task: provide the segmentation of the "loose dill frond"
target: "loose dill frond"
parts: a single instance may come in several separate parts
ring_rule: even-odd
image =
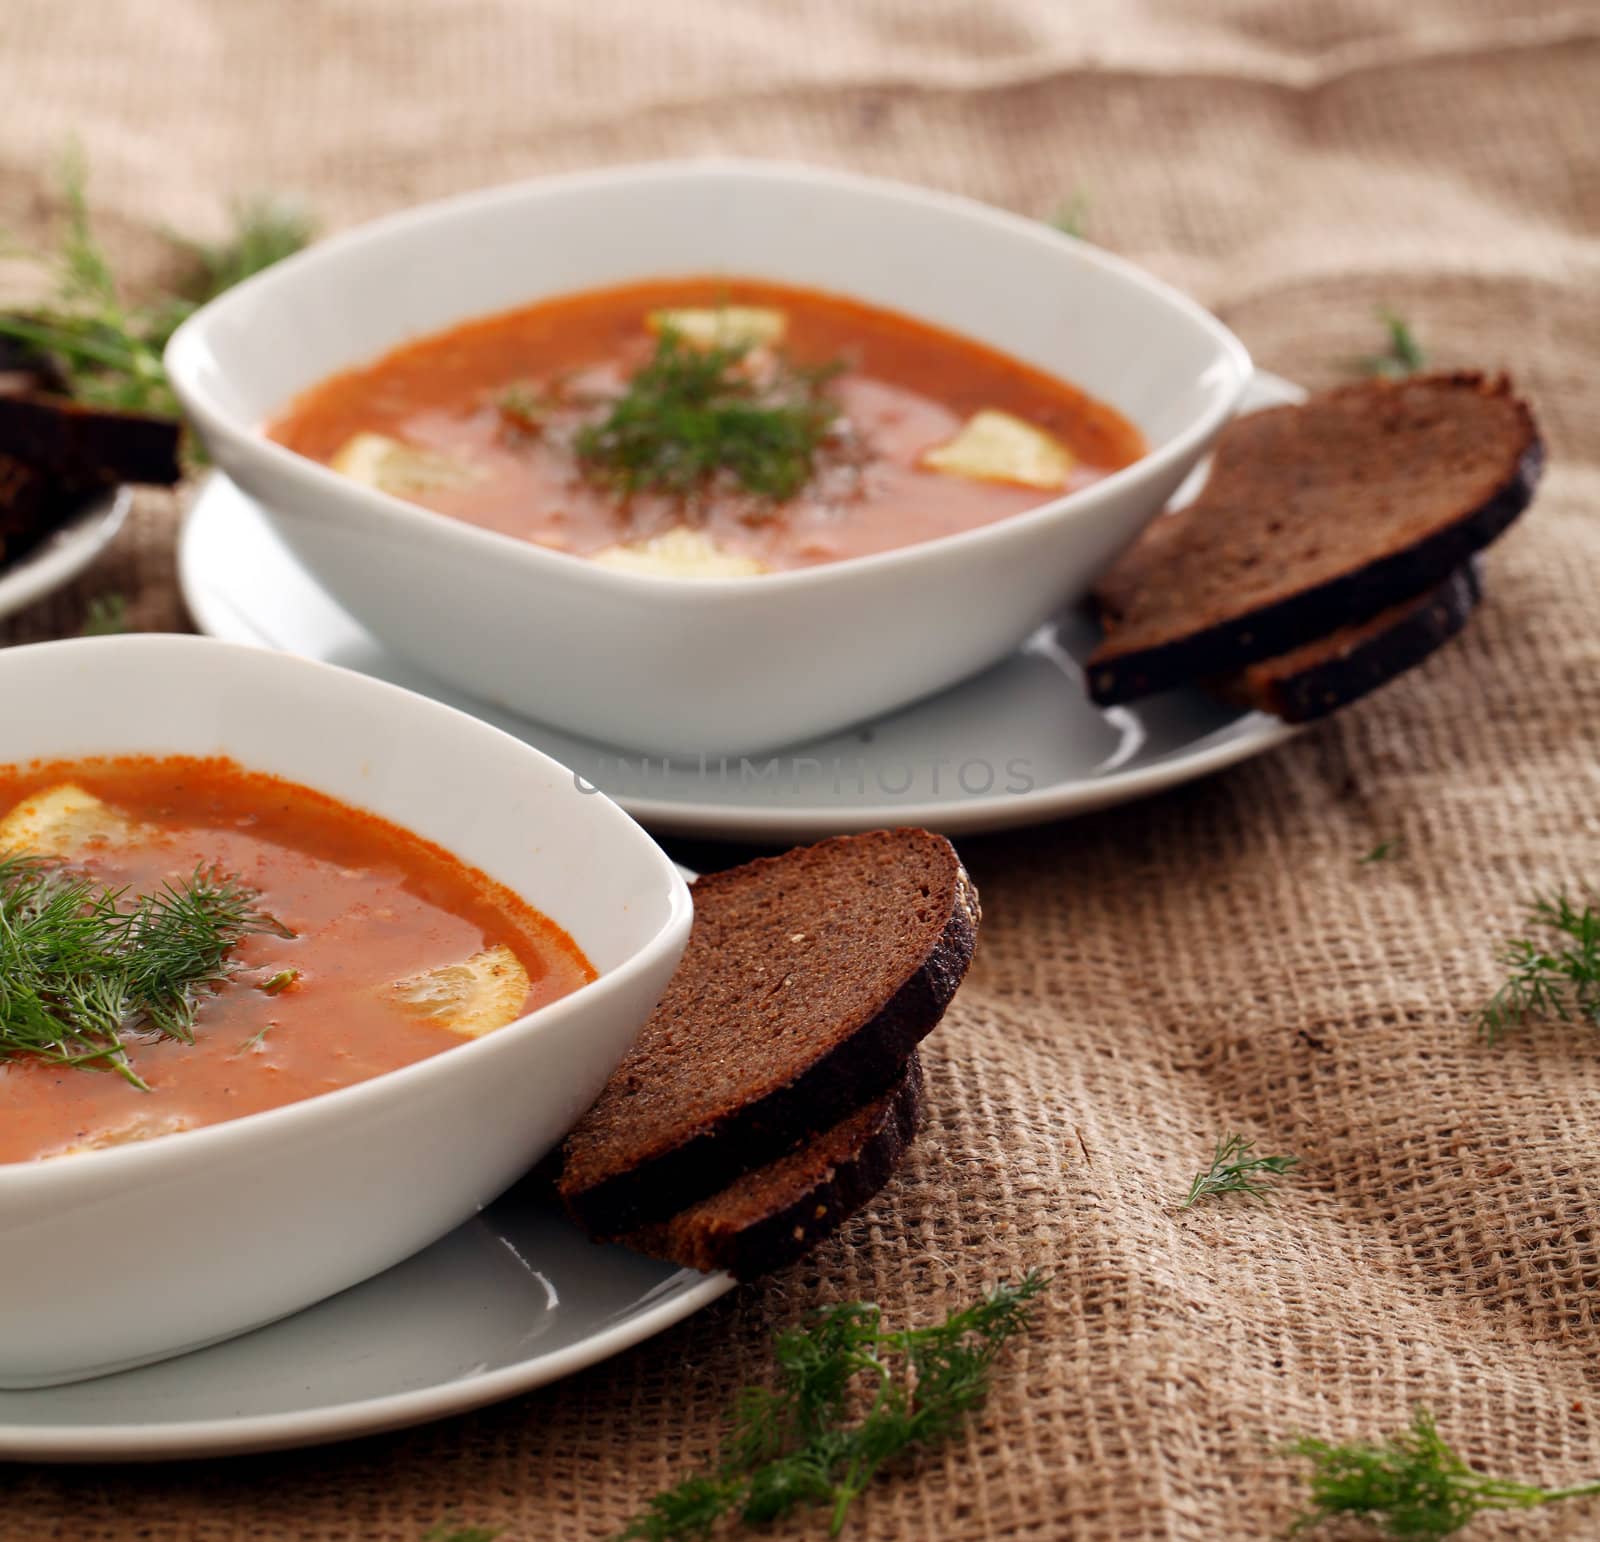
[[[456,1526],[446,1522],[430,1528],[421,1538],[419,1542],[495,1542],[502,1534],[500,1530],[477,1526]]]
[[[620,1535],[619,1542],[659,1542],[708,1537],[722,1520],[761,1526],[802,1507],[827,1507],[830,1537],[840,1534],[852,1504],[886,1465],[948,1438],[986,1395],[992,1365],[1007,1342],[1031,1327],[1035,1300],[1048,1281],[1032,1271],[1015,1284],[1003,1284],[976,1304],[951,1314],[943,1323],[920,1329],[884,1330],[878,1306],[858,1301],[820,1311],[810,1321],[775,1337],[776,1380],[772,1387],[746,1388],[737,1397],[729,1430],[714,1466],[655,1496]],[[852,1422],[853,1408],[865,1411]]]
[[[109,262],[93,232],[86,196],[87,170],[82,154],[74,147],[62,160],[61,184],[64,225],[56,253],[34,259],[50,273],[52,294],[44,304],[23,314],[0,315],[0,331],[50,356],[64,373],[73,396],[95,405],[176,417],[178,408],[160,362],[162,340],[151,336],[145,318],[125,304]]]
[[[669,329],[658,338],[654,353],[599,419],[580,427],[573,440],[574,452],[589,474],[624,497],[647,491],[690,500],[702,497],[724,475],[742,490],[775,505],[795,495],[812,475],[817,451],[834,426],[840,410],[825,388],[840,367],[801,368],[783,361],[760,373],[741,369],[750,351],[744,346],[693,347]]]
[[[230,238],[214,246],[182,241],[190,265],[169,293],[140,306],[129,303],[94,232],[87,203],[87,169],[82,154],[74,148],[63,160],[61,183],[64,225],[56,251],[33,258],[49,274],[50,294],[42,304],[20,313],[0,315],[0,335],[10,336],[49,356],[61,368],[73,397],[94,405],[167,417],[179,416],[178,402],[166,378],[161,354],[174,329],[198,307],[229,287],[305,245],[314,231],[305,214],[265,200],[236,206]]]
[[[1509,971],[1506,981],[1477,1013],[1476,1024],[1486,1042],[1493,1044],[1509,1029],[1536,1015],[1568,1021],[1575,1017],[1600,1027],[1600,913],[1588,904],[1579,910],[1564,892],[1551,899],[1537,899],[1526,924],[1537,932],[1555,934],[1547,943],[1539,936],[1514,938],[1506,944],[1499,958]]]
[[[1180,1208],[1188,1209],[1207,1196],[1237,1192],[1265,1199],[1278,1180],[1298,1165],[1300,1158],[1291,1155],[1252,1156],[1254,1142],[1237,1132],[1218,1138],[1209,1168],[1197,1173]]]
[[[1079,188],[1074,190],[1068,199],[1049,218],[1048,223],[1061,232],[1081,240],[1087,238],[1087,224],[1091,200],[1083,189]]]
[[[191,1043],[198,999],[224,982],[228,953],[249,933],[266,933],[289,938],[294,935],[255,906],[256,894],[233,877],[198,869],[185,884],[167,883],[156,893],[139,896],[122,916],[122,935],[116,940],[130,1007],[142,1014],[143,1022],[164,1036]]]
[[[1426,367],[1426,357],[1407,320],[1391,309],[1383,307],[1376,314],[1386,333],[1386,345],[1380,352],[1359,358],[1353,363],[1358,372],[1371,377],[1402,378],[1417,373]]]
[[[118,635],[128,631],[125,596],[114,592],[95,597],[90,600],[80,632],[83,637]]]
[[[1370,865],[1397,859],[1403,852],[1404,842],[1402,838],[1394,837],[1381,840],[1369,851],[1357,860],[1358,865]]]
[[[1553,1489],[1487,1474],[1468,1466],[1440,1435],[1428,1410],[1417,1408],[1410,1428],[1381,1442],[1337,1444],[1309,1437],[1297,1438],[1286,1450],[1311,1462],[1309,1507],[1295,1519],[1292,1535],[1342,1517],[1358,1517],[1392,1538],[1437,1539],[1451,1536],[1483,1511],[1533,1508],[1557,1501],[1600,1493],[1600,1481]]]
[[[0,1061],[25,1053],[61,1064],[110,1066],[140,1088],[145,1086],[126,1061],[126,1037],[144,1031],[191,1043],[199,1003],[228,978],[228,954],[248,933],[292,934],[256,907],[254,893],[232,878],[198,869],[188,881],[132,898],[54,862],[28,854],[0,854]]]
[[[318,226],[307,210],[294,201],[264,196],[237,201],[232,207],[229,235],[219,243],[202,243],[174,233],[169,238],[186,253],[190,270],[181,283],[179,298],[192,309],[206,303],[236,285],[307,247],[315,238]]]
[[[500,416],[504,428],[517,435],[536,437],[542,433],[557,403],[549,393],[525,382],[517,382],[503,389],[495,399],[495,408]]]

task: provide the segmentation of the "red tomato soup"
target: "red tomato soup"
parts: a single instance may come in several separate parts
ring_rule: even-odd
[[[218,759],[104,759],[0,768],[0,898],[13,951],[0,992],[0,1162],[18,1162],[148,1138],[293,1103],[432,1056],[569,992],[595,976],[572,939],[502,886],[406,830],[307,789]],[[206,978],[181,988],[192,1042],[160,1029],[131,992],[121,1037],[126,1052],[62,1064],[60,1052],[29,1049],[20,982],[45,957],[39,937],[87,912],[127,914],[142,897],[176,890],[195,902],[197,877],[214,894],[223,890],[252,917],[249,932],[228,944]],[[57,961],[42,996],[57,1017],[71,1013],[74,989]],[[38,921],[41,907],[71,884],[75,897],[52,922]],[[148,928],[123,941],[149,960],[157,934]],[[66,1047],[80,1055],[94,1046],[77,1039]]]
[[[768,283],[710,277],[653,281],[557,298],[418,340],[310,389],[269,426],[272,437],[297,451],[448,516],[572,554],[623,560],[666,532],[688,529],[697,535],[685,572],[699,574],[708,551],[725,575],[791,569],[903,547],[1005,519],[1106,476],[1145,453],[1140,433],[1114,410],[1060,380],[950,332],[846,298]]]

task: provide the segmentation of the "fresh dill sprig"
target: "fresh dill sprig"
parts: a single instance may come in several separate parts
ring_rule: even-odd
[[[1562,938],[1560,945],[1534,937],[1519,937],[1508,941],[1499,958],[1509,971],[1506,981],[1477,1013],[1476,1024],[1486,1042],[1493,1044],[1509,1029],[1536,1015],[1568,1021],[1575,1017],[1600,1027],[1600,913],[1587,903],[1580,911],[1565,893],[1558,893],[1553,899],[1538,898],[1528,918],[1529,927]]]
[[[1402,854],[1404,845],[1403,837],[1391,837],[1380,841],[1370,850],[1357,860],[1357,865],[1371,865],[1396,859]]]
[[[1278,1180],[1299,1164],[1299,1158],[1291,1155],[1252,1156],[1254,1142],[1239,1133],[1218,1137],[1209,1168],[1197,1173],[1180,1208],[1187,1209],[1210,1195],[1238,1192],[1265,1199]]]
[[[1527,1509],[1562,1500],[1600,1493],[1600,1481],[1552,1489],[1487,1474],[1469,1466],[1439,1434],[1429,1411],[1417,1408],[1410,1428],[1379,1443],[1336,1444],[1306,1436],[1291,1443],[1287,1451],[1311,1462],[1309,1507],[1293,1522],[1292,1535],[1341,1517],[1358,1517],[1393,1538],[1438,1539],[1452,1535],[1484,1510]]]
[[[199,869],[189,880],[128,900],[126,891],[109,889],[51,860],[15,852],[0,854],[0,1062],[24,1053],[64,1065],[95,1065],[113,1068],[138,1087],[146,1087],[126,1060],[126,1037],[143,1031],[191,1043],[200,1001],[228,978],[230,952],[248,933],[292,934],[255,906],[256,895],[233,878]]]
[[[1380,352],[1362,357],[1353,362],[1358,373],[1372,377],[1405,378],[1426,368],[1426,357],[1407,320],[1391,309],[1382,306],[1376,314],[1386,333],[1386,345]]]
[[[543,432],[550,416],[558,405],[557,396],[526,381],[518,381],[502,389],[493,402],[505,428],[514,434],[536,438]]]
[[[720,476],[761,500],[778,504],[795,495],[812,475],[816,455],[839,415],[839,407],[825,389],[839,367],[801,368],[781,360],[760,375],[742,368],[750,351],[747,346],[694,347],[669,329],[658,338],[654,352],[599,420],[582,425],[572,441],[575,454],[591,476],[625,497],[646,491],[686,499],[702,497]]]
[[[178,408],[160,362],[162,339],[153,338],[142,318],[125,304],[109,262],[93,233],[86,196],[87,170],[81,153],[75,147],[63,158],[61,180],[64,226],[56,253],[36,259],[50,272],[53,293],[46,303],[23,314],[0,315],[0,335],[8,335],[51,357],[63,371],[73,396],[95,405],[176,417]]]
[[[51,294],[42,304],[18,313],[0,315],[0,335],[10,336],[54,360],[66,378],[71,395],[93,405],[169,417],[179,416],[178,402],[166,378],[161,353],[173,331],[194,310],[229,287],[305,245],[313,233],[307,216],[284,205],[261,201],[235,206],[233,231],[227,241],[213,246],[183,241],[189,268],[166,295],[137,307],[127,302],[109,261],[94,232],[88,208],[86,162],[75,148],[64,157],[62,172],[63,230],[55,252],[34,257],[50,276]]]
[[[1090,199],[1082,187],[1074,190],[1068,199],[1050,216],[1048,223],[1063,233],[1081,240],[1087,239],[1087,227]]]
[[[189,270],[178,287],[177,302],[182,311],[169,310],[160,318],[168,336],[188,313],[240,283],[303,249],[316,238],[316,222],[300,204],[281,198],[260,196],[235,202],[231,211],[231,229],[226,239],[216,243],[197,242],[174,232],[169,237],[186,255]]]
[[[884,1330],[878,1306],[855,1301],[823,1310],[807,1323],[779,1334],[773,1344],[778,1373],[774,1386],[745,1388],[736,1398],[729,1431],[714,1466],[655,1496],[620,1535],[619,1542],[657,1542],[708,1537],[723,1519],[753,1525],[769,1523],[800,1507],[824,1506],[829,1514],[829,1536],[839,1535],[853,1502],[887,1463],[948,1438],[986,1395],[991,1367],[1007,1341],[1031,1327],[1034,1301],[1048,1281],[1032,1271],[1015,1284],[1003,1284],[978,1303],[952,1313],[945,1322],[920,1329]],[[853,1423],[848,1416],[862,1402],[866,1412]]]
[[[128,632],[126,599],[121,593],[113,592],[91,598],[79,634],[84,637],[119,635]]]

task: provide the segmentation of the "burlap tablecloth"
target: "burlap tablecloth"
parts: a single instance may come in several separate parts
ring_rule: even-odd
[[[1274,1443],[1295,1430],[1342,1438],[1391,1430],[1421,1401],[1470,1457],[1553,1482],[1600,1474],[1600,1043],[1581,1027],[1533,1027],[1494,1051],[1475,1043],[1466,1018],[1495,982],[1494,949],[1536,891],[1600,881],[1600,456],[1600,11],[1591,6],[1242,0],[836,0],[820,3],[443,0],[6,2],[0,14],[0,213],[23,236],[42,234],[55,155],[74,134],[89,152],[105,232],[136,275],[160,273],[163,226],[218,234],[229,197],[262,189],[300,191],[334,227],[439,193],[547,170],[716,149],[794,157],[910,177],[1042,216],[1082,189],[1093,237],[1192,291],[1236,328],[1262,364],[1316,385],[1376,341],[1375,306],[1404,311],[1439,363],[1510,366],[1539,407],[1553,462],[1533,515],[1491,554],[1488,604],[1467,636],[1409,679],[1264,759],[1148,803],[1045,829],[960,843],[985,895],[986,925],[973,973],[927,1054],[934,1114],[904,1172],[838,1241],[644,1346],[536,1395],[427,1429],[299,1455],[137,1470],[0,1467],[0,1535],[8,1539],[410,1539],[451,1515],[524,1539],[601,1537],[705,1449],[728,1390],[764,1370],[767,1334],[817,1303],[865,1295],[899,1321],[926,1320],[1032,1264],[1054,1275],[1040,1332],[1005,1363],[985,1412],[917,1473],[876,1485],[852,1525],[861,1538],[1255,1538],[1281,1533],[1301,1491]],[[122,591],[136,627],[184,625],[171,574],[175,501],[148,494],[112,553],[80,584],[2,629],[7,641],[75,631],[91,594]],[[1305,1163],[1270,1207],[1234,1200],[1180,1214],[1175,1203],[1219,1131],[1238,1128]],[[1600,1504],[1479,1525],[1478,1536],[1600,1536]],[[1359,856],[1393,837],[1401,859],[1362,867]],[[813,1515],[781,1534],[821,1534]]]

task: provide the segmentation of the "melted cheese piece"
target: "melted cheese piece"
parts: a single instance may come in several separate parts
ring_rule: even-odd
[[[152,1113],[138,1115],[118,1126],[92,1133],[59,1150],[48,1153],[50,1158],[106,1149],[141,1142],[194,1128],[194,1121],[187,1116],[179,1114],[156,1115]]]
[[[980,480],[1006,482],[1047,490],[1060,490],[1066,486],[1075,461],[1070,451],[1055,438],[1019,418],[996,409],[984,409],[969,419],[952,439],[924,453],[919,463],[928,470]]]
[[[702,531],[684,526],[676,527],[642,541],[608,547],[594,554],[590,560],[615,569],[653,576],[676,578],[735,578],[759,575],[768,569],[756,559],[723,550]]]
[[[478,480],[478,474],[472,467],[441,453],[414,447],[386,435],[362,431],[345,443],[328,462],[331,468],[355,481],[401,497],[467,486]]]
[[[783,342],[787,333],[787,315],[781,310],[758,307],[728,306],[715,308],[671,308],[652,311],[647,318],[647,327],[656,336],[672,330],[694,348],[707,349],[715,347],[774,347]]]
[[[0,822],[0,851],[23,850],[51,856],[66,856],[94,840],[115,844],[132,844],[147,834],[144,828],[75,784],[64,783],[23,798]]]
[[[444,966],[396,981],[389,988],[395,999],[411,1011],[462,1037],[477,1038],[519,1018],[531,984],[524,966],[510,949],[497,945],[459,963]]]

